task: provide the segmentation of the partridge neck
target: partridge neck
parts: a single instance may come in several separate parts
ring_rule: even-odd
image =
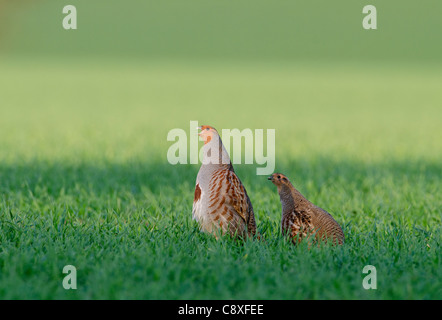
[[[280,199],[282,207],[282,211],[283,215],[290,214],[292,213],[295,207],[295,205],[293,197],[290,190],[287,186],[283,185],[279,191]]]
[[[218,139],[214,138],[203,146],[203,161],[202,165],[216,169],[223,168],[227,168],[231,167],[231,163],[229,155],[226,150],[219,136]]]
[[[308,204],[308,202],[304,196],[297,190],[293,187],[288,187],[290,186],[283,185],[279,193],[282,206],[283,215],[286,214],[290,214],[293,212],[307,204]]]

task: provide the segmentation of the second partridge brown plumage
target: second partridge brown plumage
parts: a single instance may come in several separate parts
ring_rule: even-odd
[[[301,241],[303,238],[315,235],[316,240],[324,240],[326,241],[331,239],[334,244],[343,244],[344,240],[344,234],[340,226],[328,212],[308,201],[299,191],[294,188],[292,184],[285,175],[279,173],[275,173],[267,179],[272,181],[277,187],[282,207],[281,229],[284,234],[289,234],[292,238],[294,243]]]
[[[207,126],[202,126],[199,134],[204,142],[203,150],[204,154],[203,158],[203,162],[197,176],[192,213],[194,219],[198,221],[202,231],[214,234],[216,236],[227,233],[233,236],[254,236],[256,233],[256,226],[253,208],[250,200],[242,183],[236,174],[231,163],[230,158],[224,147],[217,131],[213,127]]]

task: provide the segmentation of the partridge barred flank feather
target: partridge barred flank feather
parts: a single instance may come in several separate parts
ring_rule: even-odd
[[[329,213],[309,201],[297,190],[293,186],[286,176],[279,173],[275,173],[267,179],[272,181],[277,187],[282,207],[282,212],[281,227],[283,234],[289,234],[292,238],[294,243],[298,242],[307,236],[314,235],[317,240],[324,240],[331,239],[334,244],[343,244],[344,240],[344,235],[340,226]]]
[[[234,171],[228,154],[224,147],[217,131],[213,127],[207,126],[202,126],[199,135],[203,139],[204,143],[203,151],[204,155],[203,162],[197,175],[193,205],[192,213],[194,218],[200,224],[201,230],[215,235],[228,233],[233,236],[254,236],[256,233],[256,226],[253,208],[250,200],[242,183]]]

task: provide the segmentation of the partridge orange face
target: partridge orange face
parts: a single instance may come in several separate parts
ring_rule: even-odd
[[[268,177],[268,178],[271,182],[277,186],[286,185],[287,185],[290,183],[287,177],[284,175],[280,173],[275,173]]]
[[[198,135],[203,139],[204,143],[205,144],[211,141],[214,136],[218,134],[215,128],[212,127],[207,125],[203,125],[203,126],[197,128],[201,130],[201,131]]]

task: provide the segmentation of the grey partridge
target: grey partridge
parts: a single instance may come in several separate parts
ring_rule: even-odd
[[[204,142],[202,164],[197,176],[194,197],[192,213],[193,217],[199,224],[202,231],[212,234],[216,236],[227,233],[233,236],[241,237],[250,236],[255,236],[256,232],[256,226],[253,208],[245,188],[235,172],[227,152],[216,129],[210,126],[202,126],[199,135]]]
[[[310,202],[296,189],[285,175],[278,173],[274,173],[268,179],[272,181],[277,187],[282,207],[281,231],[285,234],[289,234],[295,244],[304,238],[308,238],[314,235],[316,240],[331,240],[335,244],[344,244],[344,234],[340,226],[328,212]]]

